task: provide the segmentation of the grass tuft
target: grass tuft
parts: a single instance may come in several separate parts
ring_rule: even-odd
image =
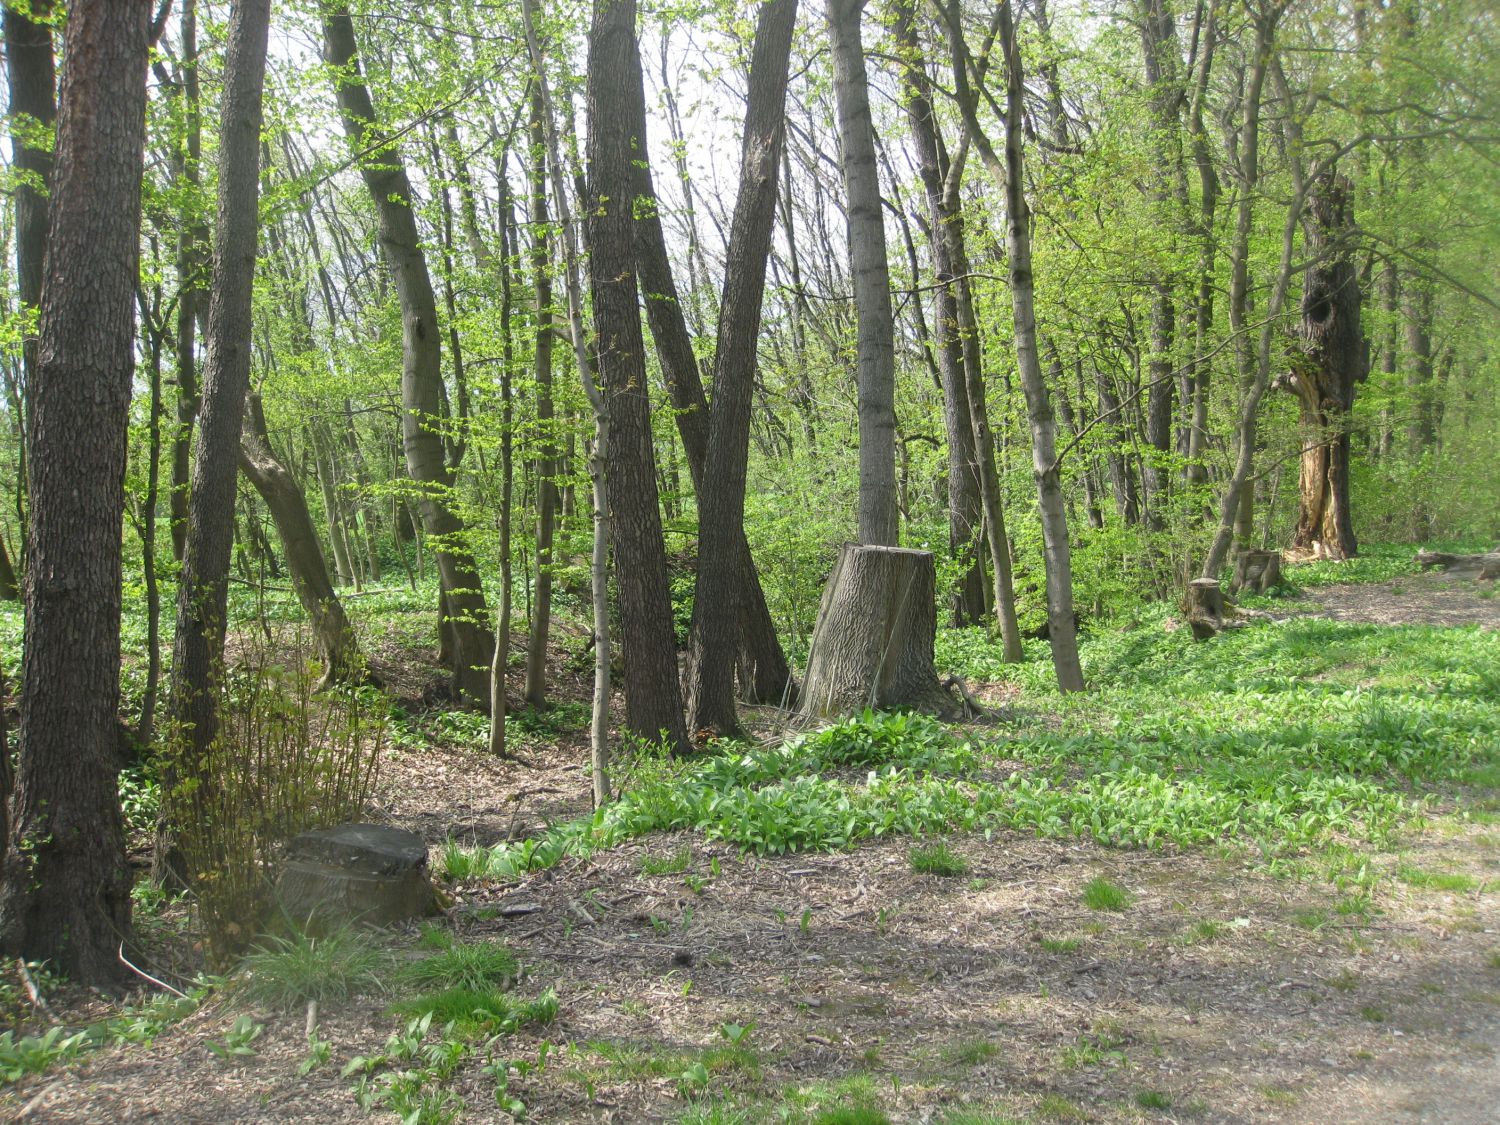
[[[1093,879],[1084,888],[1082,897],[1085,905],[1096,911],[1123,911],[1131,904],[1131,897],[1125,889],[1101,876]]]
[[[382,990],[391,962],[391,956],[370,932],[343,926],[321,937],[298,931],[286,936],[269,936],[246,957],[242,964],[245,975],[240,993],[248,1002],[291,1011],[313,1000],[322,1003],[342,1001],[358,994]]]
[[[953,851],[944,843],[912,847],[908,854],[910,865],[915,872],[945,877],[957,877],[967,874],[969,867],[967,860]]]

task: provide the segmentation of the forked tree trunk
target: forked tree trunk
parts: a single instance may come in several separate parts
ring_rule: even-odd
[[[890,547],[845,543],[824,590],[802,692],[802,717],[811,720],[857,712],[865,708],[911,707],[949,717],[957,711],[951,698],[941,689],[934,665],[935,615],[935,565],[931,552]]]

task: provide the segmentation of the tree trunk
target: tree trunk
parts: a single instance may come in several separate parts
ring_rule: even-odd
[[[784,104],[797,0],[770,0],[760,10],[750,72],[739,187],[726,256],[727,266],[719,314],[707,456],[698,493],[699,549],[686,684],[687,719],[689,731],[711,730],[726,735],[738,732],[733,690],[741,600],[745,592],[741,571],[748,445],[766,268],[774,220],[781,150],[784,140]]]
[[[627,726],[642,739],[661,739],[675,752],[685,752],[688,745],[677,672],[665,549],[657,494],[646,368],[634,261],[633,216],[635,146],[629,95],[633,63],[638,62],[634,0],[596,0],[588,45],[588,203],[585,226],[595,327],[595,351],[608,422],[608,443],[605,453],[623,643]]]
[[[1281,567],[1282,558],[1279,551],[1261,550],[1250,550],[1242,553],[1236,560],[1231,591],[1236,593],[1246,590],[1262,595],[1283,582]]]
[[[51,0],[32,0],[29,18],[18,6],[4,5],[3,22],[14,171],[19,174],[14,185],[17,276],[17,296],[21,306],[34,308],[39,304],[48,229],[47,192],[54,162],[50,145],[28,144],[26,139],[51,133],[56,118],[54,49],[49,19]],[[25,340],[22,353],[27,385],[32,382],[36,369],[36,339]]]
[[[656,208],[645,208],[634,224],[636,264],[654,344],[668,389],[695,493],[702,495],[710,436],[710,411],[668,256],[660,217]],[[736,672],[741,696],[750,703],[779,703],[795,693],[790,669],[770,615],[750,548],[742,527],[730,530],[736,541],[731,562],[736,571],[738,615]],[[650,162],[642,158],[636,163],[637,198],[656,199]],[[645,137],[644,114],[637,135]]]
[[[27,649],[23,673],[19,767],[0,903],[0,932],[10,955],[46,961],[77,984],[112,985],[122,974],[116,950],[130,935],[130,889],[117,788],[123,487],[130,395],[134,371],[134,300],[137,284],[150,2],[75,0],[68,13],[45,274],[41,296],[40,339],[29,426],[33,511],[26,572],[25,622]]]
[[[977,622],[984,614],[985,590],[980,540],[981,494],[975,434],[964,367],[964,344],[952,251],[953,236],[962,237],[963,216],[958,207],[957,193],[945,194],[944,181],[953,170],[942,147],[932,108],[930,83],[917,34],[913,0],[905,0],[895,6],[896,32],[901,47],[903,95],[928,208],[928,228],[936,290],[937,364],[943,393],[948,455],[947,483],[950,557],[967,563],[952,603],[952,622],[959,626]]]
[[[533,78],[530,101],[532,162],[530,187],[532,235],[531,263],[535,301],[534,369],[537,425],[541,438],[536,468],[537,482],[534,604],[531,615],[525,679],[525,700],[534,709],[546,704],[546,648],[550,632],[553,554],[557,506],[557,455],[552,387],[553,324],[552,309],[552,239],[547,208],[545,114],[539,83]]]
[[[1350,248],[1354,230],[1350,184],[1331,171],[1323,176],[1310,194],[1304,228],[1304,249],[1312,260],[1305,277],[1300,329],[1308,354],[1297,364],[1289,381],[1300,405],[1302,450],[1299,489],[1299,513],[1291,547],[1311,551],[1319,558],[1346,559],[1357,553],[1349,496],[1350,440],[1347,423],[1357,384],[1365,379],[1367,354],[1361,323],[1361,292]]]
[[[192,791],[212,784],[201,765],[218,731],[216,673],[222,672],[229,570],[234,539],[234,510],[237,457],[251,362],[253,284],[257,251],[260,135],[270,0],[241,0],[231,8],[220,131],[217,223],[203,375],[203,397],[195,440],[188,526],[179,580],[171,684],[172,721],[176,739],[161,782],[165,793],[184,783]],[[165,800],[157,842],[157,861],[173,864],[175,819],[200,807],[192,797],[186,807],[171,809]]]
[[[1025,196],[1022,130],[1024,75],[1009,0],[1003,0],[997,11],[997,31],[1006,66],[1005,155],[1003,165],[979,125],[974,94],[970,87],[972,63],[962,36],[957,0],[951,0],[947,14],[952,47],[956,93],[967,129],[995,183],[1005,192],[1009,289],[1011,293],[1016,357],[1026,401],[1043,538],[1050,642],[1057,681],[1064,692],[1084,689],[1077,649],[1077,627],[1072,598],[1071,553],[1058,455],[1055,446],[1055,419],[1038,352],[1030,232],[1030,210]]]
[[[363,675],[363,663],[355,636],[332,582],[303,490],[270,446],[259,395],[252,392],[248,397],[239,449],[239,466],[264,501],[275,523],[295,593],[310,621],[325,664],[324,684],[358,678]]]
[[[899,540],[895,463],[894,334],[889,272],[868,85],[861,34],[861,19],[866,0],[828,0],[827,15],[841,151],[841,165],[847,197],[847,241],[856,315],[859,463],[858,525],[860,542],[894,547]]]
[[[935,613],[935,565],[930,552],[872,545],[844,544],[825,586],[817,624],[811,640],[801,708],[803,718],[814,720],[872,709],[911,707],[949,717],[955,712],[953,701],[940,687],[934,665]]]
[[[1183,608],[1184,614],[1195,638],[1200,641],[1208,639],[1217,634],[1225,625],[1225,603],[1222,590],[1217,580],[1210,578],[1196,578],[1187,583]]]
[[[451,641],[451,676],[455,697],[479,708],[488,707],[490,663],[494,652],[483,589],[472,553],[462,540],[466,528],[448,499],[455,480],[447,460],[441,430],[443,393],[439,332],[434,294],[416,224],[412,188],[395,143],[381,133],[360,67],[352,23],[346,6],[325,9],[323,20],[326,59],[339,73],[336,95],[345,132],[352,148],[364,154],[359,169],[379,216],[379,242],[400,302],[403,326],[402,427],[407,472],[420,490],[418,504],[423,527],[435,549],[442,599],[447,607],[442,626]]]

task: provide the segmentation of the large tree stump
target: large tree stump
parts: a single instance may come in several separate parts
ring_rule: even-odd
[[[1196,640],[1210,639],[1226,626],[1225,603],[1222,590],[1218,581],[1210,578],[1198,578],[1189,582],[1186,588],[1183,606],[1184,615]]]
[[[291,840],[278,888],[279,905],[294,924],[323,928],[348,922],[384,926],[435,912],[435,898],[427,867],[427,844],[413,832],[371,824],[348,824],[303,833]]]
[[[935,568],[931,552],[845,543],[824,589],[802,692],[802,717],[814,719],[857,712],[865,708],[910,707],[953,718],[959,710],[953,698],[942,690],[933,662],[936,625]]]
[[[1279,551],[1248,550],[1241,553],[1236,560],[1231,592],[1238,593],[1246,590],[1259,595],[1282,583],[1281,561],[1282,557]]]

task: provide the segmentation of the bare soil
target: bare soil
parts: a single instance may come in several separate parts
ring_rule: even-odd
[[[1316,872],[1271,872],[1259,854],[1209,850],[1128,851],[1007,833],[950,840],[970,870],[953,879],[913,873],[906,840],[883,840],[847,854],[746,858],[694,836],[655,836],[506,885],[462,885],[448,915],[464,936],[503,939],[523,958],[522,993],[555,988],[562,1012],[552,1028],[520,1033],[501,1048],[510,1057],[535,1059],[541,1038],[560,1046],[544,1071],[511,1082],[535,1122],[676,1121],[688,1108],[669,1067],[645,1065],[723,1044],[721,1025],[747,1023],[759,1067],[725,1071],[715,1081],[727,1094],[768,1099],[852,1079],[897,1122],[937,1122],[961,1109],[1033,1121],[1496,1125],[1500,1109],[1500,819],[1482,812],[1469,819],[1435,813],[1404,841],[1400,862],[1425,871],[1471,876],[1470,889],[1446,892],[1387,878],[1369,915]],[[268,1025],[252,1061],[228,1066],[206,1051],[242,1010],[216,1003],[169,1031],[152,1047],[115,1047],[0,1093],[0,1119],[32,1122],[329,1123],[394,1119],[360,1110],[338,1068],[353,1055],[377,1051],[400,1021],[376,997],[323,1013],[334,1062],[302,1078],[295,1071],[306,1050],[302,1014],[253,1013]],[[380,815],[440,843],[450,837],[488,845],[588,811],[586,749],[577,735],[526,748],[526,767],[454,749],[391,749],[380,791]],[[1383,586],[1318,590],[1305,608],[1345,620],[1500,625],[1500,605],[1454,576],[1431,575]],[[471,1065],[454,1081],[472,1123],[512,1120],[495,1107],[492,1081]],[[1082,887],[1102,875],[1129,892],[1125,910],[1096,912],[1083,905]],[[642,859],[688,851],[685,871],[643,876]]]

